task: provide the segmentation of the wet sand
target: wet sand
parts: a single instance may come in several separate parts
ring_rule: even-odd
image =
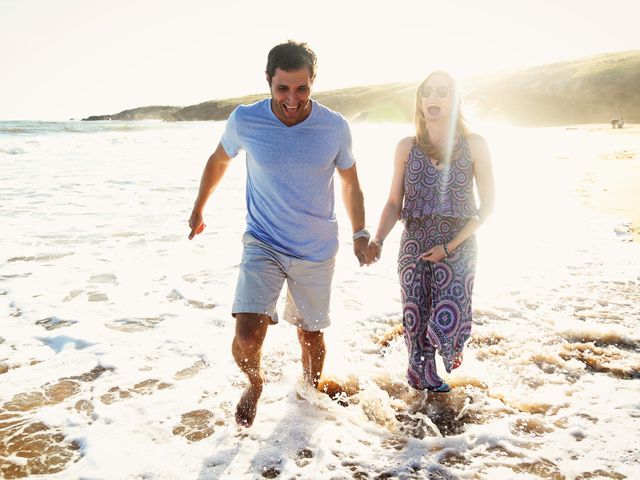
[[[235,406],[247,382],[229,352],[234,327],[230,314],[244,223],[244,178],[241,161],[232,164],[208,215],[210,227],[196,243],[186,241],[185,221],[204,158],[223,125],[171,124],[82,125],[89,133],[12,137],[10,150],[23,153],[0,155],[2,201],[0,211],[6,234],[0,238],[0,431],[0,478],[22,478],[42,474],[51,479],[98,478],[254,479],[259,478],[555,479],[636,478],[639,467],[640,429],[638,386],[640,379],[640,249],[630,238],[628,224],[634,217],[640,129],[611,130],[606,125],[542,129],[495,129],[490,137],[499,194],[495,213],[478,234],[480,249],[474,297],[474,326],[462,366],[446,378],[453,391],[446,395],[416,392],[405,383],[407,350],[398,327],[402,320],[396,261],[401,229],[387,238],[381,262],[370,268],[358,268],[351,249],[351,230],[343,207],[336,205],[342,231],[332,301],[332,326],[327,332],[326,395],[301,384],[300,354],[294,330],[284,323],[270,328],[263,355],[266,383],[253,427],[239,430],[234,419]],[[371,222],[375,222],[387,192],[394,142],[404,134],[390,125],[355,124],[353,130]]]
[[[627,228],[634,242],[640,242],[640,203],[639,199],[640,179],[640,125],[626,125],[624,129],[612,131],[611,135],[626,136],[634,136],[639,139],[636,149],[623,148],[607,153],[599,154],[596,159],[589,163],[586,174],[582,181],[580,189],[588,206],[602,212],[608,213],[619,217],[628,223]]]

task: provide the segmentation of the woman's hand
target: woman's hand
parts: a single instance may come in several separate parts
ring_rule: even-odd
[[[447,257],[444,246],[442,245],[437,245],[424,252],[420,257],[423,260],[435,263],[442,261],[443,259]]]
[[[381,254],[382,246],[380,241],[375,239],[369,243],[368,247],[370,254],[370,258],[372,259],[370,263],[374,263],[379,260]]]

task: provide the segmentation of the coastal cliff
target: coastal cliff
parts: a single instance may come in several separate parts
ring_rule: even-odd
[[[539,66],[503,73],[466,79],[462,84],[466,108],[471,108],[479,117],[499,119],[521,125],[536,126],[607,122],[613,117],[623,116],[627,122],[640,122],[640,50],[627,52],[609,53],[582,59]],[[387,121],[412,122],[417,82],[409,82],[348,88],[314,93],[314,99],[339,112],[351,121]],[[168,121],[225,120],[236,105],[251,103],[269,96],[265,93],[220,100],[212,100],[189,106],[150,106],[131,109],[114,114],[91,116],[82,120],[127,120],[158,119]]]

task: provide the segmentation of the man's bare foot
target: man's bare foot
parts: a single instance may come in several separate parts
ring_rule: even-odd
[[[327,379],[321,379],[316,387],[317,390],[326,394],[333,400],[338,401],[336,402],[342,406],[346,406],[349,404],[346,400],[347,394],[343,386],[339,383],[333,380]]]
[[[255,418],[257,410],[257,404],[262,392],[263,384],[263,379],[260,382],[250,383],[243,393],[243,394],[237,405],[235,416],[238,425],[247,428],[251,426]]]
[[[340,396],[344,391],[343,387],[337,382],[333,380],[326,379],[322,379],[316,387],[317,390],[326,394],[331,398],[334,399]]]

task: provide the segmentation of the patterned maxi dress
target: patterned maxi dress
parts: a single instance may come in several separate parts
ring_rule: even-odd
[[[452,240],[470,218],[478,214],[473,191],[473,167],[466,139],[462,138],[454,146],[451,163],[440,170],[436,169],[427,155],[414,144],[405,165],[404,199],[401,217],[405,226],[402,236],[398,260],[398,269],[402,291],[404,337],[408,349],[409,361],[407,376],[409,384],[416,389],[431,389],[446,386],[436,372],[435,351],[441,354],[447,372],[456,367],[465,343],[471,334],[472,316],[471,299],[475,272],[476,252],[476,241],[473,235],[466,240],[445,259],[437,263],[428,262],[419,258],[420,254],[436,245]]]

